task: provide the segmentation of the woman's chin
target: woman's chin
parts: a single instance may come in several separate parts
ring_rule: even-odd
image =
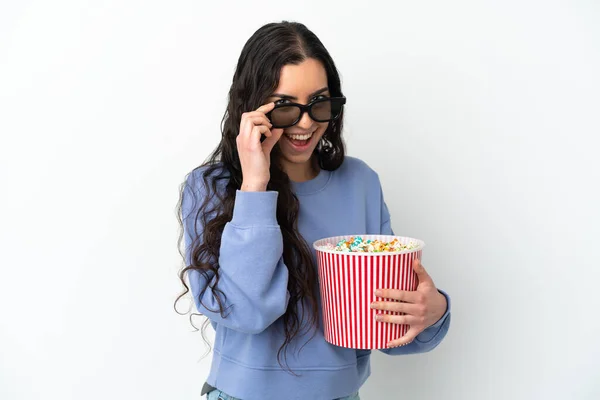
[[[305,164],[309,162],[311,160],[312,156],[312,151],[311,153],[305,154],[289,154],[283,153],[282,155],[284,159],[287,163],[299,165]]]

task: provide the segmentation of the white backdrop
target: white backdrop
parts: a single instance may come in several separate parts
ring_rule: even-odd
[[[248,37],[264,23],[285,19],[302,21],[322,39],[340,69],[348,102],[345,135],[350,155],[362,158],[380,173],[396,233],[425,239],[424,264],[438,285],[453,296],[453,322],[446,340],[432,353],[405,357],[373,356],[373,375],[361,392],[363,399],[600,399],[599,211],[600,59],[600,4],[596,1],[402,1],[398,2],[302,1],[220,2],[182,1],[5,1],[0,5],[0,227],[0,399],[197,399],[210,365],[200,336],[171,306],[179,293],[176,208],[178,186],[187,172],[203,161],[220,139],[219,125],[237,57]]]

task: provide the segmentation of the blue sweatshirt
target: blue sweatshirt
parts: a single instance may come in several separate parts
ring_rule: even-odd
[[[200,290],[206,283],[204,277],[196,271],[189,271],[188,277],[197,310],[209,318],[216,332],[211,369],[206,382],[231,396],[247,400],[314,399],[319,400],[330,400],[350,395],[358,391],[370,374],[370,350],[347,349],[330,344],[324,340],[321,310],[316,335],[305,345],[309,335],[297,337],[287,350],[287,363],[297,377],[282,369],[277,360],[277,352],[283,341],[283,326],[281,317],[285,311],[290,297],[287,290],[288,270],[283,261],[283,239],[276,217],[277,192],[245,192],[237,191],[232,218],[224,227],[218,263],[220,274],[218,288],[226,294],[225,306],[232,306],[224,318],[218,313],[207,309],[218,310],[218,304],[210,289],[205,291],[201,302],[199,298]],[[309,181],[291,184],[300,202],[298,225],[299,231],[317,257],[311,243],[321,238],[353,234],[393,234],[388,209],[384,200],[379,177],[368,165],[356,158],[346,157],[342,165],[335,171],[321,170],[317,177]],[[202,169],[198,169],[188,177],[182,204],[187,265],[191,264],[190,245],[195,237],[202,234],[201,220],[194,221],[196,214],[194,207],[201,204],[203,193]],[[411,344],[381,351],[390,355],[414,354],[430,351],[440,343],[447,333],[450,322],[450,300],[447,294],[440,290],[446,297],[449,309],[437,323],[420,333]]]

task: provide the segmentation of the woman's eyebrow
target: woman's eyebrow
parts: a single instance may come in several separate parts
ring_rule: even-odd
[[[284,99],[297,100],[297,97],[289,95],[283,94],[275,93],[270,96],[272,97],[278,97]],[[309,95],[309,99],[328,90],[328,87],[324,87],[314,92]]]

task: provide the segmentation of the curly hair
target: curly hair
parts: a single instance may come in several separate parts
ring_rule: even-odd
[[[176,298],[175,303],[190,291],[184,278],[188,270],[196,270],[204,276],[206,284],[199,297],[209,288],[217,300],[220,310],[212,310],[226,317],[222,299],[225,295],[219,288],[219,252],[222,234],[225,226],[232,218],[236,192],[242,184],[242,171],[236,144],[242,113],[257,108],[264,103],[277,87],[282,67],[289,64],[299,64],[310,57],[320,61],[326,70],[329,90],[332,96],[342,96],[339,74],[330,55],[316,35],[300,23],[283,21],[262,26],[247,41],[240,55],[229,92],[227,108],[221,123],[222,139],[214,151],[204,163],[189,173],[181,187],[177,214],[181,230],[178,243],[182,257],[186,260],[186,255],[181,252],[181,244],[184,233],[181,212],[187,178],[197,170],[202,174],[206,194],[196,209],[195,221],[202,224],[203,232],[189,248],[189,266],[186,261],[178,275],[185,290]],[[278,192],[276,217],[283,236],[283,260],[289,271],[288,288],[290,299],[283,320],[285,338],[277,354],[278,363],[282,366],[282,357],[287,366],[286,349],[293,339],[306,329],[316,329],[318,314],[317,292],[318,288],[316,268],[310,247],[299,233],[297,223],[300,202],[292,191],[290,180],[280,163],[281,153],[277,144],[271,153],[270,181],[266,189]],[[345,148],[341,135],[343,116],[336,120],[330,122],[312,157],[322,169],[332,171],[338,168],[344,162]],[[202,331],[204,336],[207,320]]]

